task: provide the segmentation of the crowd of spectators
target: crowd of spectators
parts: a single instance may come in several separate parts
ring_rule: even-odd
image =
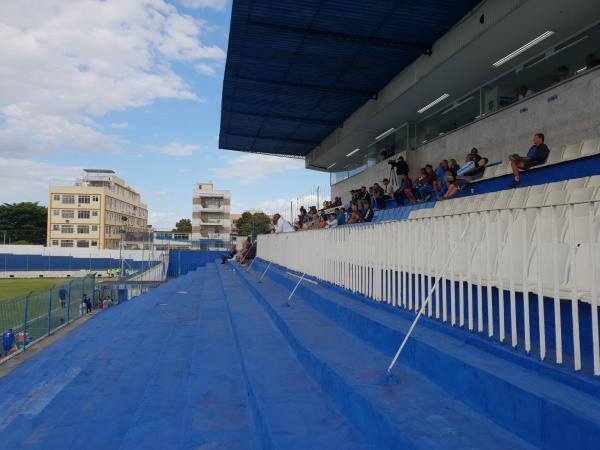
[[[461,165],[454,159],[442,159],[435,169],[430,163],[421,168],[419,177],[414,180],[409,175],[409,166],[402,156],[390,163],[395,173],[395,181],[385,177],[380,183],[376,182],[370,187],[365,186],[350,191],[351,197],[349,203],[343,204],[341,198],[337,197],[332,201],[324,201],[322,209],[318,210],[316,206],[310,206],[308,210],[302,205],[296,220],[291,224],[278,214],[273,215],[272,232],[280,233],[313,229],[332,228],[347,224],[365,223],[372,222],[375,210],[385,209],[387,200],[395,200],[395,206],[402,206],[435,200],[439,201],[450,199],[474,181],[482,177],[489,164],[488,158],[481,156],[478,149],[474,147],[469,151]],[[533,139],[533,144],[524,157],[513,153],[508,157],[513,171],[514,178],[509,187],[518,187],[520,183],[520,171],[524,171],[546,162],[550,151],[544,142],[544,134],[536,133]]]

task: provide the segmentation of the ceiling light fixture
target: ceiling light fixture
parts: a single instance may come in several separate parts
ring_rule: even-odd
[[[494,67],[498,67],[517,56],[523,52],[534,46],[553,35],[554,31],[548,30],[524,45],[505,56],[492,64]]]
[[[375,141],[377,141],[386,137],[395,131],[395,128],[391,128],[386,131],[382,133],[375,137]]]
[[[439,97],[423,107],[416,112],[420,114],[422,113],[449,97],[449,93],[445,93]]]
[[[333,167],[338,163],[335,162],[333,163],[327,167],[327,169],[331,169]]]
[[[444,115],[453,110],[457,108],[465,103],[469,102],[469,101],[474,99],[474,96],[470,96],[470,97],[463,99],[457,102],[453,105],[448,108],[448,109],[445,110],[440,114]]]
[[[356,148],[345,156],[349,157],[360,151],[360,148]]]

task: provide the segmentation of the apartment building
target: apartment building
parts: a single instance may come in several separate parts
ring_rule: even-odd
[[[231,205],[231,195],[229,190],[214,190],[212,181],[207,183],[198,183],[193,191],[192,208],[192,239],[195,241],[203,240],[220,241],[228,243],[230,239],[231,229],[231,219],[230,215]]]
[[[47,243],[48,247],[115,249],[119,248],[122,237],[125,249],[141,249],[151,244],[148,240],[148,215],[147,206],[141,201],[140,194],[130,187],[110,169],[84,169],[85,175],[76,180],[73,186],[50,186],[49,190]]]

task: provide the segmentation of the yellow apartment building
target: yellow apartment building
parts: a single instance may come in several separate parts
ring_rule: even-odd
[[[140,194],[130,187],[111,170],[103,169],[84,169],[85,175],[81,178],[76,180],[74,186],[49,186],[49,193],[47,232],[47,245],[51,247],[78,248],[119,249],[122,237],[124,248],[139,249],[149,246],[151,242],[148,232],[148,215],[147,206],[141,201]]]

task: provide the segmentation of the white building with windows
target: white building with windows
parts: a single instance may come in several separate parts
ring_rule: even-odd
[[[192,207],[192,240],[197,241],[205,240],[216,243],[220,242],[224,243],[228,243],[230,239],[231,229],[231,193],[227,190],[214,190],[212,182],[206,183],[197,183],[196,187],[193,192]]]
[[[101,169],[84,169],[85,175],[81,178],[76,180],[73,186],[49,186],[47,243],[48,247],[114,249],[119,248],[122,236],[125,247],[130,249],[143,248],[148,232],[147,226],[148,214],[146,205],[141,202],[140,194],[130,187],[111,170]]]

